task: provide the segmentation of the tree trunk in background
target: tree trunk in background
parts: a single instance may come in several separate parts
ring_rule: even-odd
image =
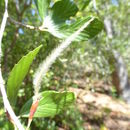
[[[108,38],[111,39],[113,38],[113,34],[112,23],[111,19],[108,17],[107,16],[104,20],[104,24],[107,35]]]
[[[124,62],[123,59],[118,51],[114,50],[110,51],[112,50],[109,51],[113,53],[112,54],[110,58],[110,62],[109,60],[110,65],[114,66],[114,70],[112,74],[112,82],[115,87],[116,87],[118,94],[120,94],[124,99],[126,101],[129,103],[130,103],[130,84],[129,82],[127,70]],[[113,38],[113,34],[112,23],[110,19],[111,18],[106,17],[104,21],[104,24],[108,38],[111,39]]]
[[[113,52],[113,56],[115,60],[114,59],[115,63],[114,62],[115,69],[112,74],[113,85],[117,88],[117,90],[128,103],[130,103],[130,84],[129,82],[127,70],[124,62],[123,59],[119,53],[120,52],[118,52],[114,50]]]

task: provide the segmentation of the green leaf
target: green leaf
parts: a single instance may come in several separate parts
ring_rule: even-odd
[[[7,87],[7,94],[10,101],[12,105],[15,105],[16,101],[19,88],[23,80],[28,72],[30,66],[33,60],[39,51],[42,46],[41,44],[40,46],[35,49],[34,50],[29,52],[27,55],[22,57],[19,62],[15,65],[10,73],[9,78],[8,76]]]
[[[84,31],[81,32],[75,40],[76,41],[85,41],[94,37],[101,31],[103,27],[103,23],[97,18],[96,18],[88,25],[89,26],[85,28]],[[65,39],[66,38],[76,31],[87,22],[93,17],[86,17],[82,19],[81,18],[76,21],[73,23],[72,24],[61,27],[59,27],[60,32],[60,36],[62,32],[63,35]]]
[[[89,16],[88,16],[84,18],[80,18],[76,20],[72,19],[71,17],[76,15],[78,9],[75,3],[71,0],[61,0],[57,2],[56,2],[52,8],[48,16],[45,17],[43,25],[44,28],[47,28],[48,32],[52,34],[53,35],[58,38],[65,39],[76,31],[93,17]],[[101,31],[103,27],[103,23],[97,18],[95,18],[90,24],[89,26],[85,28],[75,40],[76,41],[84,41],[94,37],[95,36]]]
[[[83,3],[82,0],[80,4],[82,5],[81,11],[82,10],[83,11],[89,4],[91,1],[92,0],[85,0]]]
[[[51,16],[54,22],[57,23],[65,22],[66,19],[67,21],[70,17],[75,16],[78,10],[78,9],[75,3],[71,0],[61,0],[57,2],[56,2],[52,8],[51,11]]]
[[[63,39],[65,39],[76,31],[88,21],[93,17],[88,16],[90,17],[86,17],[81,19],[81,18],[73,22],[72,23],[71,20],[69,24],[56,24],[52,21],[54,20],[49,17],[47,18],[47,22],[46,26],[47,24],[46,28],[48,28],[48,32],[49,32],[56,37]],[[85,41],[92,38],[98,34],[102,29],[103,27],[103,23],[97,18],[95,18],[90,24],[89,26],[85,28],[75,40],[76,41]]]
[[[68,106],[72,103],[74,102],[75,98],[74,93],[70,92],[63,92],[49,91],[45,91],[41,93],[40,94],[41,98],[39,102],[39,104],[37,110],[34,115],[34,117],[50,117],[50,116],[52,117],[59,113],[60,112],[67,106]],[[28,117],[29,115],[30,108],[32,104],[33,100],[32,97],[22,108],[20,112],[21,113],[20,115],[24,117]]]
[[[46,16],[48,7],[49,7],[50,0],[35,0],[35,3],[38,10],[40,16],[43,21],[45,16]]]

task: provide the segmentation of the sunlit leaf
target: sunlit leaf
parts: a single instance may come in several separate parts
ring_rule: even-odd
[[[70,105],[70,104],[74,102],[75,98],[74,93],[70,92],[63,92],[49,91],[45,91],[40,94],[41,98],[39,102],[39,105],[35,114],[34,113],[34,117],[50,117],[50,116],[52,117],[60,112],[66,107]],[[24,117],[28,117],[29,115],[30,108],[32,104],[33,100],[31,98],[22,108],[20,113],[21,113],[20,115]]]
[[[15,65],[10,73],[9,78],[8,76],[7,87],[7,94],[9,99],[11,103],[11,104],[15,105],[16,101],[19,88],[23,80],[28,72],[30,66],[33,60],[39,51],[42,46],[40,46],[38,47],[32,51],[30,51],[27,55],[22,57],[19,62]]]
[[[70,17],[75,16],[78,10],[78,9],[75,3],[71,0],[61,0],[57,2],[56,2],[52,8],[51,11],[51,16],[54,22],[57,23],[66,22],[64,21],[70,18]]]
[[[48,7],[50,2],[50,0],[34,0],[37,8],[40,16],[43,21],[44,19],[45,15],[46,17]]]
[[[92,18],[91,15],[90,17],[86,17],[81,19],[79,19],[73,22],[69,21],[71,22],[68,24],[56,24],[52,21],[54,20],[49,17],[46,17],[45,21],[46,21],[47,24],[46,24],[49,32],[56,37],[63,39],[65,39],[76,31],[88,21]],[[103,23],[97,18],[95,18],[90,24],[89,26],[85,28],[75,40],[76,41],[85,41],[92,38],[98,34],[102,29],[103,27]]]

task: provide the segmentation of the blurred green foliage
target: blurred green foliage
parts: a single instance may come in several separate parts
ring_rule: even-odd
[[[113,4],[111,0],[103,0],[101,1],[97,0],[97,6],[98,14],[95,10],[93,6],[93,2],[88,0],[74,0],[79,8],[79,11],[76,16],[77,18],[92,14],[99,17],[103,21],[107,16],[111,19],[113,27],[114,35],[112,39],[109,39],[104,29],[101,34],[94,38],[88,41],[80,42],[72,44],[57,60],[43,80],[42,90],[67,90],[68,87],[81,87],[76,84],[72,80],[83,79],[88,83],[87,88],[91,87],[91,81],[102,80],[111,83],[111,73],[113,70],[108,61],[111,52],[108,50],[115,49],[119,51],[123,57],[127,66],[130,75],[130,58],[128,54],[130,53],[130,40],[129,36],[130,32],[129,21],[130,21],[129,12],[130,5],[129,0],[120,1],[116,0],[117,4]],[[25,28],[21,26],[17,26],[8,21],[4,35],[2,47],[3,51],[2,68],[4,78],[6,81],[9,74],[15,63],[17,63],[22,56],[27,53],[41,44],[43,45],[39,55],[38,55],[27,76],[23,83],[19,92],[19,99],[16,105],[21,108],[24,103],[33,95],[32,84],[32,79],[34,72],[38,66],[38,64],[59,44],[58,39],[50,34],[45,32],[41,32],[34,30],[30,30]],[[41,129],[52,130],[56,130],[60,127],[73,130],[83,130],[83,121],[82,116],[79,112],[75,105],[70,107],[70,109],[53,118],[34,119],[33,124],[32,122],[31,130]],[[34,2],[30,5],[24,8],[24,3],[28,1],[24,0],[19,0],[20,4],[20,11],[24,13],[18,14],[15,4],[13,0],[9,0],[9,15],[14,19],[20,22],[23,22],[32,25],[40,25],[38,14]],[[6,120],[3,109],[1,109],[2,103],[0,99],[0,129],[5,130],[9,130],[8,123],[5,122]],[[0,1],[0,23],[4,12],[4,1]],[[114,97],[116,96],[115,87],[111,91]],[[19,109],[15,109],[16,113],[19,113]],[[101,126],[101,129],[105,129],[105,126]]]

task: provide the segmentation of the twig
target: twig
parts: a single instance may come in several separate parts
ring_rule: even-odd
[[[97,11],[96,0],[93,0],[93,6],[95,10],[96,11]]]
[[[1,67],[1,63],[2,51],[1,47],[3,35],[5,29],[6,23],[8,17],[8,13],[7,9],[8,5],[8,0],[5,0],[5,11],[2,22],[0,30],[0,88],[2,96],[5,109],[7,110],[11,118],[12,119],[19,130],[24,130],[23,126],[22,125],[16,116],[8,100],[7,95],[5,89],[4,81],[2,76]]]
[[[46,31],[48,30],[42,27],[44,26],[42,26],[36,27],[31,25],[25,24],[21,22],[19,22],[10,17],[9,18],[9,19],[13,24],[22,26],[29,29],[33,30]]]
[[[93,6],[95,11],[98,16],[99,14],[99,12],[97,8],[96,1],[97,0],[93,0]]]
[[[39,28],[29,25],[19,22],[18,22],[12,18],[10,17],[8,17],[9,19],[13,24],[23,26],[30,29],[35,30],[33,29],[37,29]]]
[[[32,0],[30,0],[28,4],[27,5],[27,1],[25,1],[23,9],[20,14],[22,16],[27,8],[30,7],[31,3],[32,5]]]
[[[20,25],[18,25],[18,28],[17,26],[14,34],[12,38],[12,42],[11,42],[9,47],[5,49],[4,53],[4,57],[3,61],[4,65],[4,71],[6,74],[7,70],[7,64],[8,54],[12,49],[13,51],[13,49],[18,37],[18,31],[20,27]],[[27,8],[28,9],[29,8],[32,2],[32,0],[30,0],[28,4],[27,5],[27,1],[25,1],[24,6],[24,7],[20,13],[19,4],[23,4],[18,2],[22,2],[23,1],[14,0],[14,2],[16,9],[17,20],[20,22],[22,22],[22,19],[24,14]],[[8,17],[9,19],[9,16]]]

